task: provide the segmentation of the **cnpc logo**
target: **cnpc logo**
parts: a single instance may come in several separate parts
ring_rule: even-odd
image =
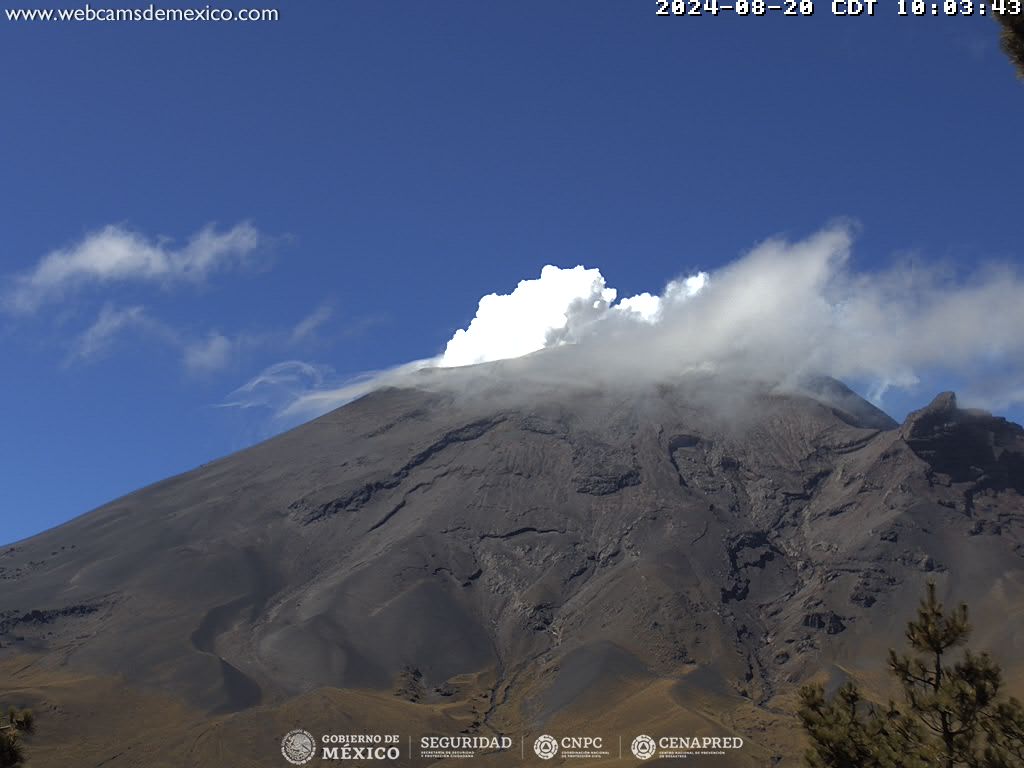
[[[556,756],[558,752],[558,741],[552,736],[545,734],[538,737],[535,741],[533,747],[535,754],[543,760],[547,760]]]
[[[533,748],[536,755],[544,760],[553,759],[560,751],[569,751],[574,752],[599,750],[603,748],[603,737],[580,737],[568,736],[557,739],[547,733],[538,737],[534,742]]]

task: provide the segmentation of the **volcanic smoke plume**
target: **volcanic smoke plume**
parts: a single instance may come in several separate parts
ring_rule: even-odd
[[[426,368],[451,367],[515,358],[549,348],[570,345],[577,348],[573,356],[550,355],[545,358],[555,381],[584,368],[595,380],[663,381],[693,370],[789,386],[810,376],[826,375],[851,383],[879,404],[890,387],[923,391],[939,382],[956,381],[964,403],[999,410],[1024,402],[1024,282],[1009,266],[985,265],[967,276],[916,260],[869,272],[855,269],[851,255],[852,233],[848,226],[834,226],[797,243],[772,238],[723,268],[674,279],[659,293],[620,298],[598,269],[545,267],[538,278],[523,281],[509,293],[484,296],[470,325],[455,332],[441,355],[341,382],[306,364],[286,363],[267,370],[230,396],[228,405],[267,404],[292,421],[317,415],[381,386],[426,380],[417,374]],[[572,371],[559,370],[572,359]]]

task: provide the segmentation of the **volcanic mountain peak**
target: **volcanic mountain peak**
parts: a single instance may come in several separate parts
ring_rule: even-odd
[[[698,727],[702,707],[721,713],[716,728],[758,741],[750,760],[792,753],[784,713],[796,684],[823,672],[835,682],[852,670],[875,671],[928,578],[975,606],[983,646],[1009,649],[1024,628],[1005,605],[1021,605],[1020,558],[1024,444],[1020,427],[979,412],[962,411],[947,393],[899,426],[837,382],[818,379],[793,391],[696,375],[658,386],[511,385],[485,368],[484,383],[470,387],[474,371],[445,372],[459,386],[382,390],[260,445],[134,493],[58,528],[9,548],[0,556],[0,659],[32,659],[32,669],[71,670],[100,679],[116,675],[136,691],[158,690],[199,713],[236,713],[224,723],[224,739],[245,742],[243,723],[276,717],[311,696],[328,697],[335,717],[393,694],[409,704],[402,721],[441,728],[524,730],[612,715],[626,729],[651,708]],[[638,707],[608,709],[610,685]],[[59,693],[44,686],[38,697],[52,702]]]

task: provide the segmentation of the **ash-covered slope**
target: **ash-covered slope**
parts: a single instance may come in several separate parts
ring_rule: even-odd
[[[444,705],[465,730],[526,730],[608,709],[607,692],[666,684],[681,719],[716,712],[715,728],[740,733],[770,756],[796,749],[772,732],[798,684],[811,677],[839,679],[850,670],[879,673],[887,646],[896,645],[926,578],[935,578],[948,596],[973,603],[977,642],[1000,655],[1015,680],[1024,638],[1021,548],[1024,482],[1024,430],[999,418],[958,409],[953,395],[942,395],[899,427],[837,382],[819,382],[800,395],[695,376],[661,387],[564,385],[555,390],[450,371],[444,386],[382,390],[261,445],[149,487],[0,553],[0,661],[23,656],[46,668],[118,677],[141,690],[158,691],[204,714],[269,711],[317,688],[381,691],[425,708]],[[59,691],[37,694],[59,710]]]

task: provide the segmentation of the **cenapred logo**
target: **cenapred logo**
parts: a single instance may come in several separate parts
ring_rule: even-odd
[[[549,735],[545,734],[538,737],[535,741],[533,747],[535,754],[540,758],[544,760],[548,760],[556,756],[559,748],[557,740]]]
[[[630,745],[631,752],[638,760],[645,761],[655,758],[686,758],[692,756],[710,757],[727,755],[729,750],[741,750],[744,743],[742,738],[737,736],[661,736],[656,739],[646,734],[641,734],[633,739]]]
[[[286,761],[293,765],[303,765],[307,763],[316,755],[316,742],[312,734],[302,729],[294,729],[285,735],[281,743],[281,752]]]
[[[634,756],[640,760],[647,760],[653,757],[657,750],[657,745],[654,739],[647,735],[639,735],[631,742],[631,750]]]

